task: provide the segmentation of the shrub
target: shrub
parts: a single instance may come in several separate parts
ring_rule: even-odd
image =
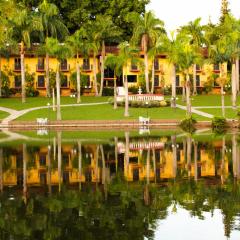
[[[161,103],[159,103],[161,107],[166,107],[168,105],[167,101],[163,100],[161,101],[159,102]]]
[[[184,131],[189,132],[191,133],[195,131],[195,125],[197,121],[192,117],[188,117],[181,121],[180,126]]]
[[[114,89],[112,88],[107,87],[103,88],[103,90],[102,95],[105,96],[113,96],[114,94]]]
[[[10,81],[8,76],[3,72],[2,73],[2,77],[1,75],[2,79],[2,90],[1,88],[2,92],[2,97],[9,97],[11,93],[10,90],[9,85],[10,87]]]
[[[221,133],[225,131],[227,127],[227,122],[225,118],[223,117],[214,117],[212,121],[212,127],[213,131],[218,132],[216,133]]]
[[[35,74],[33,73],[26,72],[25,78],[26,80],[26,96],[29,97],[35,97],[39,95],[39,93],[34,87],[34,78]]]

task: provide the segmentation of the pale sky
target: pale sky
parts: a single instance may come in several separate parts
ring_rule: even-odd
[[[221,10],[221,0],[151,0],[151,3],[147,6],[147,10],[153,10],[158,18],[164,21],[166,30],[169,31],[177,29],[179,26],[186,25],[190,21],[192,21],[199,17],[202,19],[201,24],[208,23],[210,17],[212,23],[216,23],[219,18]],[[232,13],[235,17],[240,18],[240,0],[229,0],[229,7]]]

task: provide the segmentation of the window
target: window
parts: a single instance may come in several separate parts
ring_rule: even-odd
[[[155,87],[159,87],[159,75],[155,75],[154,78],[154,85]]]
[[[15,58],[14,61],[14,69],[17,70],[21,70],[21,59],[19,58]]]
[[[179,87],[180,85],[180,76],[178,75],[176,75],[176,87]]]
[[[68,77],[65,75],[63,75],[61,79],[61,88],[67,88],[68,86]]]
[[[196,67],[196,71],[201,71],[201,69],[200,65],[197,64]]]
[[[38,62],[37,69],[40,70],[44,70],[44,58],[38,58]]]
[[[136,63],[135,62],[131,62],[131,70],[136,71],[138,70],[138,67]]]
[[[139,181],[139,169],[133,169],[133,181]]]
[[[45,87],[45,79],[44,75],[40,75],[38,76],[37,87],[42,88],[40,87]]]
[[[62,59],[64,60],[61,60],[61,70],[64,71],[64,70],[68,70],[68,64],[66,59]]]
[[[82,83],[84,88],[86,88],[91,87],[90,78],[90,76],[88,75],[82,75]]]
[[[39,162],[40,166],[46,166],[46,155],[40,155],[39,158]]]
[[[155,58],[154,61],[154,68],[155,70],[159,70],[159,63],[158,58]]]
[[[114,71],[108,67],[104,70],[104,77],[107,78],[114,78]]]
[[[137,76],[135,75],[128,75],[127,78],[129,83],[136,83],[137,81]]]
[[[21,76],[19,75],[17,76],[15,76],[14,78],[15,82],[14,80],[15,86],[15,88],[21,88]]]
[[[196,75],[196,86],[199,87],[200,87],[200,75]]]
[[[219,71],[219,64],[214,64],[214,71]]]
[[[89,58],[84,58],[83,61],[83,67],[82,65],[83,70],[90,70],[90,63]]]

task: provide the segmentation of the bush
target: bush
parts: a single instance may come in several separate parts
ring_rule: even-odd
[[[160,100],[160,105],[161,107],[165,107],[169,105],[168,104],[167,101],[163,100],[161,102]]]
[[[103,88],[102,96],[113,96],[114,94],[114,88],[104,87],[106,88]]]
[[[188,117],[190,118],[185,118],[185,119],[181,121],[180,126],[184,131],[189,132],[191,133],[195,131],[195,125],[197,121],[192,117]]]
[[[223,117],[214,117],[212,121],[212,127],[213,131],[218,133],[222,133],[226,130],[227,126],[227,122],[225,118]]]

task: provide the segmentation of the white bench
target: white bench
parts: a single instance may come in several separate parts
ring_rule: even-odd
[[[149,124],[150,120],[149,116],[148,118],[147,118],[140,116],[139,117],[139,122],[141,125],[145,125]]]
[[[38,125],[42,125],[40,126],[45,125],[48,123],[48,119],[46,118],[37,118],[36,120]]]

